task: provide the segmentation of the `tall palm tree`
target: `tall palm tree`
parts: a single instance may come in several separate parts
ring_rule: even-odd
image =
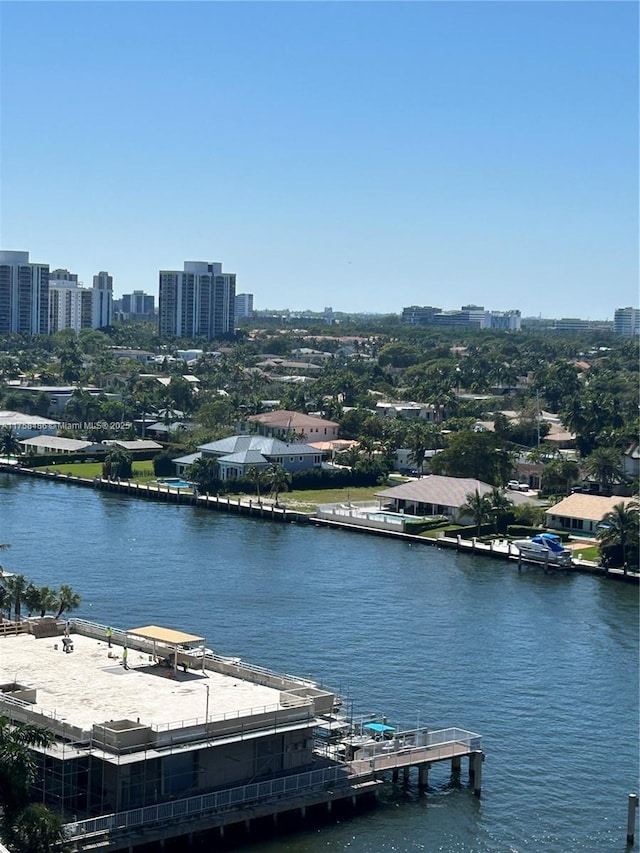
[[[12,605],[16,620],[19,620],[21,615],[21,606],[24,601],[26,591],[28,584],[26,577],[21,574],[5,577],[3,581],[5,589],[7,594],[9,606],[9,618]]]
[[[278,502],[278,497],[281,491],[287,491],[292,479],[292,475],[288,472],[280,465],[272,464],[266,470],[266,480],[270,486],[277,506]]]
[[[600,522],[601,527],[596,537],[605,548],[619,548],[623,567],[626,575],[627,569],[627,559],[630,548],[635,546],[636,552],[638,545],[638,530],[640,518],[640,504],[634,500],[626,503],[622,501],[614,506],[609,512],[604,515]]]
[[[247,479],[255,486],[257,499],[260,501],[260,486],[266,482],[265,470],[254,465],[248,468],[246,474]]]
[[[477,489],[473,493],[466,494],[466,501],[460,508],[460,514],[468,514],[472,516],[477,527],[477,535],[480,536],[482,524],[491,518],[492,507],[490,499],[487,495],[481,495]]]
[[[70,612],[79,608],[81,601],[80,595],[74,592],[71,587],[65,584],[62,584],[58,593],[58,607],[56,615],[56,618],[59,618],[63,612]]]

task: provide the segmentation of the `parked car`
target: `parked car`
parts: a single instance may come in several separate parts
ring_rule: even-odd
[[[512,480],[507,483],[507,489],[517,491],[529,491],[529,485],[525,483],[521,483],[516,480]]]

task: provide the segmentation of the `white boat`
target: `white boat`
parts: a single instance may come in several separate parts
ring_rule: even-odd
[[[555,565],[566,566],[570,566],[572,561],[572,551],[563,546],[560,537],[554,534],[542,533],[525,540],[515,540],[513,543],[518,549],[520,553],[524,558]]]

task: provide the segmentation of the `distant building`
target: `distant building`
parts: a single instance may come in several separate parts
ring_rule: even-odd
[[[49,265],[29,262],[29,252],[17,251],[0,251],[0,332],[12,332],[30,334],[46,334],[49,330]]]
[[[553,325],[553,328],[558,331],[569,332],[578,332],[586,330],[592,327],[591,322],[577,318],[562,318],[555,321]]]
[[[615,334],[626,336],[636,336],[640,334],[640,309],[630,307],[616,309],[614,316],[614,323],[613,330]]]
[[[495,311],[490,312],[490,328],[494,329],[510,331],[519,331],[521,328],[521,312],[517,309],[503,312]]]
[[[92,328],[94,290],[78,286],[78,276],[65,269],[58,269],[50,272],[49,279],[49,332],[52,334],[66,328],[70,328],[77,332],[84,328]]]
[[[441,313],[441,309],[428,306],[421,307],[417,306],[411,306],[403,309],[402,314],[402,322],[407,324],[423,326],[433,324],[434,314]]]
[[[244,293],[235,295],[235,314],[236,318],[251,318],[253,315],[253,294]]]
[[[119,308],[123,319],[139,322],[151,322],[156,319],[155,308],[155,296],[147,294],[141,290],[135,290],[130,294],[124,294],[121,299]]]
[[[106,271],[102,271],[93,276],[93,310],[92,325],[94,329],[103,328],[112,324],[113,314],[113,278]]]
[[[235,332],[235,298],[236,276],[230,273],[222,273],[222,263],[185,261],[183,271],[159,271],[159,331],[162,336],[168,335],[188,338],[202,336],[210,340]]]
[[[520,330],[521,316],[519,311],[494,312],[486,310],[483,306],[471,305],[465,305],[459,310],[442,311],[442,309],[430,306],[412,306],[403,308],[401,320],[404,324],[423,326],[445,326],[486,329]]]

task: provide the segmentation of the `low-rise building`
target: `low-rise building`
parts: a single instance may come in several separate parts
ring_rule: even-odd
[[[567,497],[547,510],[545,514],[545,523],[548,528],[570,531],[576,533],[595,534],[602,518],[618,504],[622,503],[626,504],[631,499],[618,496],[604,496],[579,493],[575,493]]]
[[[94,453],[103,454],[108,450],[103,444],[85,440],[68,438],[56,436],[36,436],[19,442],[23,447],[26,454],[61,454]]]
[[[390,504],[393,511],[419,516],[434,515],[446,515],[455,523],[467,524],[473,521],[472,516],[462,508],[476,491],[482,496],[489,495],[494,486],[472,478],[457,478],[438,475],[430,475],[376,493],[377,497],[387,500]],[[514,492],[509,494],[509,499],[516,505],[524,503],[539,503],[535,499],[523,493]]]
[[[38,435],[47,435],[51,436],[56,434],[60,426],[60,422],[55,420],[37,415],[33,415],[11,410],[0,410],[0,429],[4,427],[11,429],[14,435],[18,440]]]

